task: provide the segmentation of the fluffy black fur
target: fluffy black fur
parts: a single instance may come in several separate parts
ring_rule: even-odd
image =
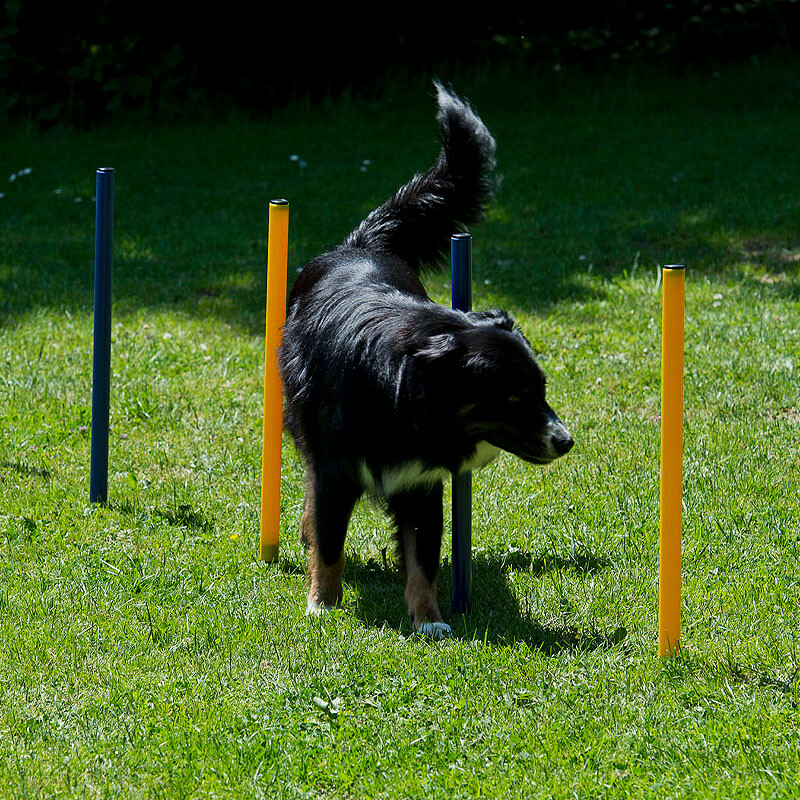
[[[502,448],[532,463],[547,463],[571,449],[572,438],[545,401],[545,378],[526,340],[505,311],[458,312],[431,302],[422,285],[419,271],[439,263],[452,234],[479,220],[494,191],[495,141],[469,104],[436,83],[442,152],[430,170],[413,178],[371,214],[337,248],[311,261],[298,276],[291,291],[280,357],[288,426],[307,462],[306,503],[302,536],[310,551],[309,611],[334,605],[340,601],[343,542],[353,505],[365,491],[383,497],[396,522],[409,583],[405,594],[416,628],[447,633],[434,598],[442,531],[442,480],[448,473],[478,467]]]

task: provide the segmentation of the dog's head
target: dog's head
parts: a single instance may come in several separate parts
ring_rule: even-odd
[[[570,433],[546,401],[546,378],[523,334],[516,328],[512,317],[503,311],[465,313],[466,324],[446,333],[430,335],[417,354],[441,370],[440,377],[457,409],[456,413],[465,433],[477,440],[484,440],[531,463],[546,464],[567,453],[574,443]]]

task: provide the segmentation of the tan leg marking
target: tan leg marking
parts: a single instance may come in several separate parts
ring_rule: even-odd
[[[403,526],[402,531],[404,558],[407,578],[406,583],[405,598],[415,631],[420,630],[425,623],[439,623],[443,622],[437,599],[437,583],[436,578],[431,582],[426,577],[419,565],[416,556],[416,533],[411,526]]]
[[[308,565],[309,583],[308,603],[307,608],[308,613],[316,613],[338,607],[341,603],[343,594],[341,579],[345,563],[343,554],[334,565],[326,565],[314,546],[309,549]]]
[[[306,473],[306,484],[305,505],[301,521],[300,539],[307,549],[308,559],[307,573],[309,590],[308,592],[307,613],[320,613],[340,605],[343,596],[341,581],[344,565],[343,554],[334,565],[326,565],[316,545],[315,529],[316,521],[316,509],[313,473],[309,468]]]

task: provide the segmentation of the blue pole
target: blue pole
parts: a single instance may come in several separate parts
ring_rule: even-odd
[[[471,545],[472,531],[471,508],[472,488],[471,473],[453,474],[452,491],[452,560],[453,578],[452,607],[453,613],[468,613],[471,609]],[[463,311],[470,311],[472,306],[471,253],[472,236],[466,232],[451,236],[451,266],[452,308]]]
[[[90,502],[97,503],[106,502],[108,493],[108,455],[109,433],[110,376],[111,312],[114,203],[114,182],[115,172],[113,168],[98,168],[96,175],[96,208],[94,286],[93,380],[92,387],[90,490]]]

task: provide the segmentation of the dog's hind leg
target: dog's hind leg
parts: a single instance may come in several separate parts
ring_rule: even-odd
[[[314,508],[315,504],[314,497],[314,486],[315,478],[314,471],[309,463],[306,468],[305,479],[305,489],[303,513],[301,518],[299,539],[301,543],[307,551],[311,547],[313,540],[313,536],[315,515]]]
[[[314,614],[335,608],[342,602],[342,586],[341,579],[344,567],[343,547],[348,524],[354,506],[361,489],[341,471],[331,469],[323,471],[309,469],[306,488],[305,507],[301,524],[301,538],[308,547],[308,571],[309,587],[307,613]]]
[[[397,534],[406,572],[405,598],[414,629],[431,638],[438,639],[450,636],[452,631],[442,618],[437,599],[437,578],[440,565],[441,542],[443,525],[442,496],[442,484],[438,483],[432,489],[421,489],[396,495],[389,500],[389,510],[394,515],[397,525]]]

